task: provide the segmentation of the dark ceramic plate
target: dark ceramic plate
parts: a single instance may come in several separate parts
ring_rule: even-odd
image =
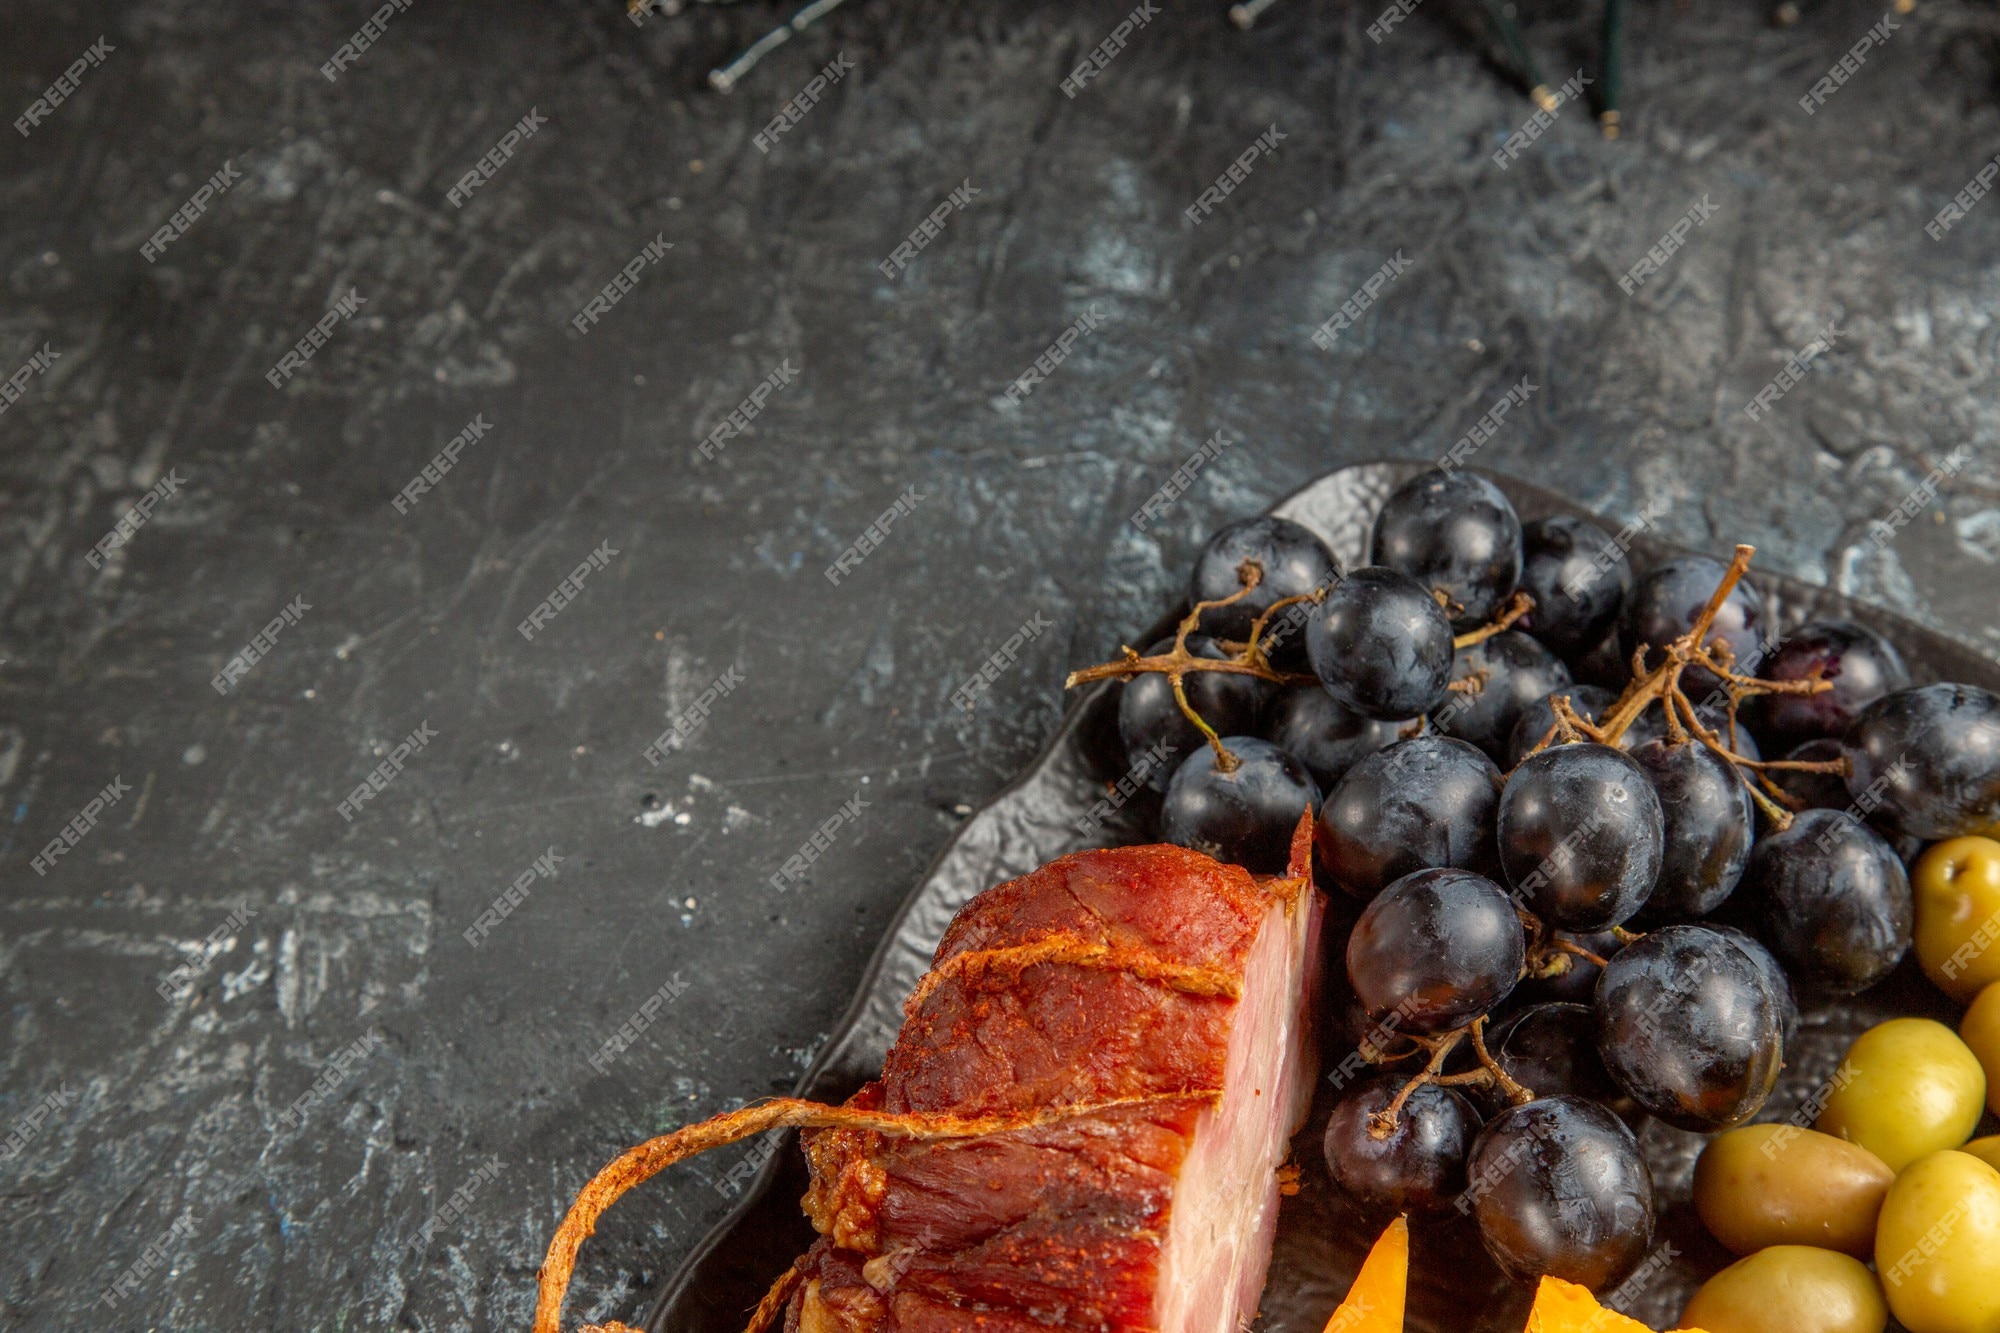
[[[1093,767],[1115,713],[1109,684],[1087,690],[1029,771],[970,818],[903,905],[867,971],[852,1005],[796,1088],[797,1096],[838,1103],[875,1075],[900,1026],[902,1002],[929,965],[936,943],[953,915],[971,896],[1081,847],[1144,840],[1142,802],[1125,807],[1129,825],[1086,839],[1071,824],[1100,795],[1105,774]],[[797,1202],[807,1186],[803,1158],[789,1138],[744,1188],[740,1203],[699,1245],[670,1281],[646,1326],[651,1333],[738,1333],[768,1286],[814,1238]],[[1304,1169],[1301,1191],[1285,1203],[1258,1326],[1274,1333],[1316,1333],[1345,1292],[1383,1219],[1361,1214],[1330,1185],[1317,1145],[1333,1094],[1324,1080],[1311,1119],[1293,1146]],[[1419,1228],[1414,1238],[1408,1328],[1420,1333],[1519,1333],[1529,1294],[1512,1286],[1486,1258],[1472,1225],[1452,1214],[1447,1222]],[[1704,1139],[1651,1122],[1640,1134],[1662,1203],[1655,1252],[1666,1266],[1623,1302],[1627,1311],[1657,1327],[1671,1327],[1692,1289],[1730,1259],[1703,1231],[1688,1201],[1692,1164]],[[1957,1012],[1907,964],[1888,980],[1855,1000],[1808,1014],[1777,1090],[1759,1120],[1787,1118],[1831,1074],[1851,1037],[1892,1013],[1919,1013],[1955,1022]],[[1775,623],[1785,630],[1816,616],[1841,616],[1873,626],[1899,645],[1918,683],[1948,679],[2000,690],[2000,667],[1966,646],[1889,613],[1784,577],[1752,570]],[[1387,461],[1341,469],[1299,490],[1270,511],[1316,531],[1349,569],[1363,562],[1369,526],[1387,494],[1420,465]],[[1589,515],[1549,491],[1497,477],[1525,521],[1561,513]],[[1632,552],[1642,567],[1678,549],[1640,537]],[[1132,642],[1145,643],[1170,631],[1178,610]]]

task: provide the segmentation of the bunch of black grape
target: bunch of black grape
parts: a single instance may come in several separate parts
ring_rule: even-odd
[[[1366,1203],[1417,1213],[1455,1207],[1475,1217],[1493,1258],[1523,1281],[1548,1273],[1596,1288],[1625,1275],[1651,1246],[1654,1190],[1631,1125],[1650,1115],[1682,1129],[1713,1132],[1749,1121],[1770,1093],[1799,1020],[1798,1000],[1848,996],[1884,978],[1911,945],[1913,907],[1902,850],[2000,821],[2000,697],[1963,684],[1914,687],[1895,647],[1848,621],[1812,622],[1775,642],[1741,546],[1731,563],[1681,556],[1636,574],[1623,542],[1591,523],[1563,516],[1526,525],[1493,483],[1464,470],[1423,472],[1391,495],[1373,526],[1367,567],[1345,572],[1311,531],[1280,518],[1248,519],[1216,533],[1195,563],[1188,614],[1174,637],[1070,679],[1124,679],[1119,730],[1131,775],[1162,791],[1161,835],[1265,874],[1283,870],[1291,829],[1314,809],[1315,874],[1359,909],[1346,933],[1335,932],[1333,1027],[1353,1051],[1333,1078],[1344,1090],[1326,1129],[1325,1152],[1334,1179]]]

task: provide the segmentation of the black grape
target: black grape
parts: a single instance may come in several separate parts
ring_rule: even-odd
[[[1302,760],[1324,792],[1330,790],[1360,760],[1400,739],[1425,733],[1423,720],[1387,721],[1365,717],[1341,705],[1321,686],[1314,684],[1285,688],[1268,711],[1264,737]]]
[[[1663,922],[1705,916],[1721,904],[1738,885],[1750,855],[1755,826],[1753,801],[1735,766],[1696,739],[1672,745],[1661,738],[1634,749],[1631,756],[1647,771],[1658,797],[1664,821],[1664,850],[1657,883],[1640,917],[1647,922]]]
[[[1505,782],[1496,819],[1500,856],[1509,882],[1543,921],[1569,930],[1602,930],[1626,921],[1642,907],[1653,890],[1662,862],[1665,829],[1660,803],[1645,772],[1629,755],[1607,746],[1588,742],[1556,746],[1527,757]]]
[[[1334,1106],[1325,1131],[1323,1149],[1331,1177],[1343,1189],[1363,1202],[1400,1212],[1431,1213],[1448,1205],[1465,1187],[1467,1157],[1481,1123],[1469,1100],[1453,1089],[1429,1083],[1418,1086],[1399,1110],[1397,1127],[1385,1138],[1377,1139],[1369,1132],[1369,1116],[1387,1108],[1406,1080],[1401,1074],[1377,1074],[1351,1087]]]
[[[1505,760],[1508,742],[1521,715],[1552,692],[1570,684],[1570,672],[1556,656],[1530,636],[1510,629],[1457,651],[1452,674],[1453,680],[1470,680],[1483,673],[1483,684],[1474,692],[1453,693],[1431,716],[1431,723],[1442,732],[1474,744],[1497,761]]]
[[[1664,561],[1640,577],[1626,603],[1622,627],[1623,648],[1627,659],[1638,645],[1657,650],[1688,632],[1728,572],[1718,561],[1700,556],[1683,556]],[[1734,655],[1734,671],[1752,675],[1760,661],[1765,615],[1762,597],[1747,580],[1739,580],[1719,609],[1709,631],[1708,644],[1719,638],[1726,641]],[[1697,701],[1720,685],[1720,680],[1704,668],[1693,667],[1682,674],[1683,688]],[[1658,652],[1650,654],[1648,665],[1657,665]]]
[[[1850,803],[1845,778],[1839,774],[1780,769],[1772,769],[1765,773],[1783,792],[1802,803],[1799,808],[1845,809]],[[1785,760],[1817,762],[1838,761],[1846,755],[1842,741],[1830,738],[1820,738],[1805,742],[1784,755]]]
[[[1552,700],[1558,696],[1569,698],[1571,707],[1586,721],[1595,723],[1605,716],[1618,697],[1615,691],[1598,685],[1576,684],[1556,688],[1523,710],[1508,741],[1506,764],[1510,770],[1549,732],[1555,721]]]
[[[1904,956],[1912,941],[1914,911],[1911,887],[1902,861],[1886,840],[1845,811],[1809,810],[1796,816],[1789,830],[1769,833],[1756,844],[1745,880],[1745,892],[1758,914],[1758,933],[1803,990],[1818,998],[1852,995],[1886,976]]]
[[[1278,873],[1286,869],[1292,835],[1301,817],[1317,808],[1321,794],[1305,766],[1294,756],[1267,741],[1255,737],[1225,736],[1222,744],[1240,762],[1228,773],[1218,768],[1214,748],[1204,745],[1176,769],[1162,809],[1163,839],[1260,873]]]
[[[1500,871],[1495,846],[1495,821],[1503,777],[1490,759],[1470,744],[1444,737],[1428,736],[1397,742],[1357,762],[1327,797],[1315,829],[1315,861],[1330,883],[1361,899],[1369,899],[1394,880],[1419,869],[1457,867],[1495,876]]]
[[[1599,980],[1594,1006],[1599,1051],[1612,1078],[1645,1110],[1677,1128],[1699,1132],[1717,1131],[1745,1123],[1762,1107],[1775,1082],[1782,1059],[1782,1012],[1758,963],[1732,940],[1706,925],[1673,925],[1650,932],[1610,959]]]
[[[1523,530],[1523,563],[1520,586],[1534,598],[1534,608],[1518,625],[1564,657],[1585,652],[1603,640],[1616,621],[1634,579],[1627,553],[1608,532],[1582,519],[1563,515],[1531,522]]]
[[[1389,567],[1411,577],[1425,589],[1443,594],[1453,625],[1464,630],[1490,620],[1517,586],[1522,566],[1521,526],[1512,505],[1495,484],[1471,472],[1431,470],[1410,478],[1392,493],[1375,520],[1370,549],[1371,564]]]
[[[1544,1273],[1597,1290],[1626,1277],[1651,1247],[1655,1220],[1655,1196],[1651,1176],[1632,1131],[1607,1108],[1584,1098],[1559,1095],[1512,1107],[1490,1120],[1475,1141],[1468,1165],[1468,1187],[1458,1206],[1476,1216],[1485,1247],[1499,1265],[1514,1281],[1531,1285]]]
[[[1231,523],[1213,534],[1197,556],[1189,586],[1189,602],[1220,600],[1240,589],[1239,570],[1246,560],[1260,565],[1263,574],[1256,588],[1231,606],[1205,611],[1198,628],[1218,638],[1245,640],[1255,619],[1277,601],[1329,586],[1339,577],[1338,562],[1322,541],[1302,525],[1282,518],[1262,516]],[[1286,640],[1296,646],[1296,634]]]
[[[1813,621],[1796,629],[1769,655],[1759,674],[1776,681],[1823,680],[1831,683],[1831,690],[1809,696],[1771,695],[1756,700],[1761,722],[1773,737],[1787,746],[1818,737],[1838,738],[1845,733],[1862,710],[1881,696],[1906,688],[1910,682],[1909,671],[1896,647],[1875,631],[1847,620]]]
[[[1850,729],[1844,741],[1854,767],[1846,785],[1857,806],[1902,835],[1930,840],[1966,835],[2000,822],[2000,696],[1976,686],[1946,683],[1899,691],[1869,704]]]
[[[1180,709],[1166,674],[1147,671],[1126,682],[1119,700],[1119,729],[1127,764],[1137,771],[1143,766],[1148,787],[1164,793],[1177,767],[1206,745],[1205,738]],[[1255,733],[1262,705],[1273,689],[1268,682],[1245,674],[1199,671],[1187,674],[1183,684],[1189,703],[1219,735]],[[1188,635],[1187,650],[1196,657],[1222,660],[1231,656],[1214,638],[1199,634]],[[1151,645],[1146,656],[1169,654],[1175,642],[1170,638]],[[1158,745],[1168,755],[1164,762],[1149,757]]]
[[[1488,1051],[1509,1077],[1539,1097],[1574,1095],[1609,1104],[1626,1101],[1625,1094],[1610,1077],[1596,1048],[1594,1013],[1587,1003],[1545,1003],[1528,1006],[1508,1016],[1485,1035]]]
[[[1525,935],[1512,902],[1494,881],[1467,871],[1435,868],[1405,876],[1381,891],[1363,913],[1349,938],[1346,954],[1349,981],[1371,1020],[1408,1032],[1433,1033],[1461,1026],[1493,1008],[1513,987],[1525,960]]]
[[[1305,640],[1312,669],[1334,698],[1352,710],[1382,720],[1400,720],[1429,712],[1445,697],[1455,648],[1450,624],[1436,602],[1413,580],[1392,570],[1370,567],[1354,571],[1333,590],[1307,619]]]

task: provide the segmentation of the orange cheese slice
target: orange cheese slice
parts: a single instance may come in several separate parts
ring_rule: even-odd
[[[1370,1250],[1345,1299],[1328,1320],[1323,1333],[1399,1333],[1403,1332],[1409,1260],[1409,1231],[1407,1218],[1399,1217],[1386,1228]]]
[[[1601,1305],[1586,1287],[1547,1275],[1540,1278],[1535,1300],[1528,1317],[1526,1333],[1653,1333],[1650,1327],[1642,1322]],[[1678,1333],[1702,1333],[1698,1330],[1679,1330]]]

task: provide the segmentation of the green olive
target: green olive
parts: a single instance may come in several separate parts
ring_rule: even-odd
[[[1964,836],[1933,844],[1920,857],[1911,871],[1915,913],[1914,950],[1927,977],[1959,1002],[1968,1004],[1981,988],[2000,977],[2000,951],[1991,947],[2000,941],[2000,842],[1985,836]]]
[[[1740,1255],[1779,1245],[1811,1245],[1863,1258],[1872,1256],[1877,1212],[1896,1173],[1864,1147],[1830,1135],[1792,1125],[1759,1124],[1731,1130],[1712,1139],[1701,1154],[1694,1174],[1693,1199],[1702,1221],[1723,1245]]]
[[[1899,1018],[1874,1026],[1854,1041],[1834,1077],[1815,1128],[1864,1146],[1896,1172],[1927,1153],[1959,1146],[1969,1139],[1978,1121],[1986,1094],[1986,1077],[1976,1056],[1949,1027],[1929,1019]]]
[[[1902,1171],[1890,1189],[1878,1221],[1875,1257],[1883,1287],[1896,1318],[1912,1333],[1996,1333],[2000,1328],[2000,1171],[1966,1153],[1948,1150],[1927,1155]]]
[[[1680,1326],[1708,1333],[1883,1333],[1888,1314],[1878,1282],[1865,1265],[1849,1255],[1806,1246],[1780,1245],[1763,1249],[1723,1269],[1700,1288],[1682,1311]]]
[[[2000,1114],[2000,980],[1985,986],[1973,1000],[1959,1026],[1959,1034],[1987,1073],[1987,1107]]]
[[[1973,1156],[2000,1170],[2000,1134],[1972,1140],[1957,1150]]]

